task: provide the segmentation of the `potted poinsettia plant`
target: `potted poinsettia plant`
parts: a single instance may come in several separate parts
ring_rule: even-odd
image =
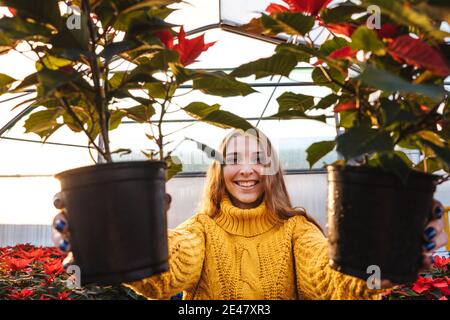
[[[2,92],[16,93],[34,86],[37,90],[36,97],[29,101],[32,111],[25,122],[26,132],[38,134],[44,141],[63,126],[87,136],[90,149],[96,150],[101,161],[96,165],[69,170],[55,175],[61,182],[63,199],[70,226],[72,251],[82,272],[82,283],[95,282],[105,284],[133,281],[167,269],[167,233],[164,205],[165,181],[181,169],[181,165],[168,149],[163,123],[166,113],[176,111],[172,102],[180,85],[191,80],[193,88],[207,94],[223,96],[246,95],[254,91],[249,85],[238,81],[225,73],[188,69],[201,53],[214,43],[205,44],[203,35],[188,40],[182,27],[177,35],[173,25],[163,21],[173,10],[166,6],[179,1],[68,1],[43,1],[5,0],[0,5],[9,6],[12,16],[0,19],[1,53],[16,50],[18,45],[28,45],[28,50],[36,55],[36,70],[16,84],[16,79],[1,74]],[[153,133],[146,135],[157,147],[145,153],[150,161],[113,162],[113,157],[127,149],[111,150],[109,132],[117,128],[124,117],[147,124]],[[200,102],[193,102],[188,105],[177,108],[200,120],[223,127],[235,127],[247,129],[252,125],[232,113],[221,110],[218,104],[210,106]],[[115,70],[119,61],[126,61],[129,66],[127,70]],[[63,10],[69,6],[78,6],[79,13]],[[127,101],[134,101],[134,106],[124,107]]]
[[[339,118],[337,125],[340,132],[335,140],[315,142],[307,150],[307,159],[312,166],[335,148],[342,159],[328,166],[328,235],[330,247],[330,263],[334,268],[361,278],[368,278],[367,268],[372,265],[379,265],[383,277],[398,283],[414,281],[420,266],[423,241],[423,231],[432,209],[433,194],[438,183],[449,180],[450,166],[450,107],[444,85],[445,78],[450,75],[450,47],[446,40],[450,35],[441,29],[441,24],[449,22],[450,7],[440,1],[388,1],[368,0],[334,3],[327,0],[299,1],[270,4],[260,18],[249,22],[253,29],[267,36],[288,35],[295,41],[278,45],[273,56],[241,65],[231,74],[240,78],[254,75],[258,78],[277,74],[287,77],[299,62],[308,63],[313,67],[312,79],[316,85],[329,88],[331,93],[317,101],[314,97],[299,93],[287,92],[278,97],[279,111],[273,117],[284,119],[302,118],[325,122],[325,114],[333,111]],[[407,154],[408,150],[420,151],[420,161],[412,161]]]

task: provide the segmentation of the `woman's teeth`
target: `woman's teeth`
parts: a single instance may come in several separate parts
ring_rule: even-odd
[[[252,187],[256,185],[257,183],[257,181],[235,181],[236,184],[242,187]]]

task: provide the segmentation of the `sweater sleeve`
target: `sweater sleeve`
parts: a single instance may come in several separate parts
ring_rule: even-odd
[[[358,278],[341,273],[331,268],[329,264],[328,253],[328,243],[322,232],[312,223],[308,221],[305,217],[301,216],[297,221],[293,237],[294,245],[294,253],[297,282],[297,289],[300,297],[307,299],[319,299],[323,300],[338,299],[380,299],[382,290],[368,289],[365,281]]]
[[[146,297],[152,299],[167,299],[182,291],[186,291],[195,286],[199,280],[203,265],[205,250],[205,239],[203,226],[199,220],[199,215],[196,215],[180,225],[176,229],[168,231],[169,263],[169,270],[160,274],[134,282],[123,284],[125,286]]]

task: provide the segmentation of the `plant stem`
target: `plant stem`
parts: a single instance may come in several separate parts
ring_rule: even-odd
[[[85,133],[88,138],[90,142],[100,154],[104,157],[105,157],[104,152],[95,142],[90,133],[85,129],[83,124],[82,122],[77,116],[70,106],[66,98],[62,97],[64,98],[58,98],[62,105],[65,109],[66,111],[71,117],[78,125],[83,132]]]
[[[104,152],[101,153],[106,162],[112,162],[112,160],[109,143],[109,122],[110,114],[108,108],[104,90],[100,82],[101,76],[101,72],[98,63],[98,56],[96,52],[97,44],[96,32],[92,21],[90,17],[91,12],[90,7],[89,0],[82,0],[83,12],[87,15],[88,27],[91,43],[91,52],[92,56],[89,60],[89,64],[91,68],[94,85],[94,89],[96,93],[95,98],[95,103],[98,115],[99,115],[100,129],[100,135],[103,140],[104,146]]]
[[[441,104],[447,100],[448,98],[446,97],[435,105],[417,124],[414,124],[406,127],[404,130],[400,131],[400,133],[398,137],[394,143],[394,145],[396,145],[402,140],[406,137],[411,134],[413,134],[423,129],[423,125],[434,115],[438,115],[439,117],[442,116],[436,113],[436,112]]]

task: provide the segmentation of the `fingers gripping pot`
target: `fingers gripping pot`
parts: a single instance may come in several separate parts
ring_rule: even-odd
[[[55,175],[61,184],[61,192],[69,225],[70,241],[76,264],[80,267],[82,285],[89,283],[106,284],[115,284],[137,280],[168,270],[167,220],[164,208],[165,190],[165,162],[138,161],[101,164],[69,170]]]

